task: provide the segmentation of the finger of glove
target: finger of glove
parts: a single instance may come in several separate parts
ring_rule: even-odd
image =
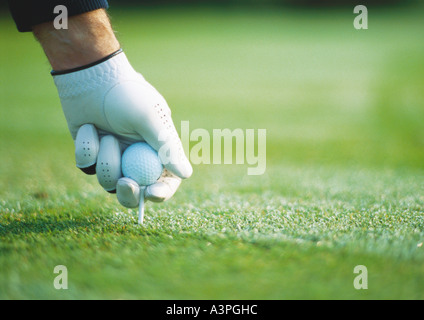
[[[90,124],[84,124],[79,128],[74,142],[75,146],[75,154],[76,166],[86,173],[91,175],[96,173],[95,169],[96,165],[97,158],[99,151],[99,140],[98,133],[94,125]]]
[[[138,82],[127,82],[116,87],[109,92],[105,100],[104,109],[106,115],[109,120],[109,123],[113,123],[116,132],[128,132],[129,124],[141,140],[145,141],[157,151],[165,168],[181,178],[187,178],[191,176],[192,172],[192,168],[190,163],[184,153],[182,144],[171,118],[169,108],[164,98],[148,83],[144,81]]]
[[[145,191],[145,199],[154,202],[161,202],[169,200],[175,193],[180,185],[182,180],[176,176],[170,176],[168,177],[161,178],[158,182],[147,187]]]
[[[121,170],[121,151],[119,142],[113,135],[108,135],[101,138],[100,143],[99,151],[97,159],[96,169],[97,177],[99,184],[107,191],[111,193],[116,193],[116,185],[119,179],[122,175]]]
[[[119,203],[125,207],[130,208],[134,208],[138,207],[140,199],[140,187],[135,181],[127,177],[123,177],[118,180],[116,187],[116,195]]]

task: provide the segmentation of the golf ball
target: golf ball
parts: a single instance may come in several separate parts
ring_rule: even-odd
[[[141,186],[146,186],[155,183],[161,175],[163,170],[163,166],[158,156],[158,154],[151,146],[144,142],[139,142],[131,145],[125,150],[122,156],[122,172],[124,176],[134,180]]]

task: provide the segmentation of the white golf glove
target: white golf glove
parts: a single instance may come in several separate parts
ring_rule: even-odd
[[[135,181],[121,176],[121,154],[128,146],[139,141],[145,141],[157,151],[164,166],[164,171],[158,182],[147,187],[144,192],[145,199],[157,202],[168,200],[176,191],[182,180],[192,175],[192,167],[186,156],[171,117],[171,112],[164,98],[142,76],[133,69],[122,50],[90,66],[66,72],[52,72],[70,132],[75,143],[76,166],[88,174],[97,173],[98,181],[106,191],[117,194],[118,202],[127,207],[137,207],[140,199],[140,188]]]

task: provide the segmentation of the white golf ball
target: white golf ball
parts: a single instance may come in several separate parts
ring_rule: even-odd
[[[137,182],[141,186],[147,186],[156,182],[162,174],[163,166],[158,156],[158,154],[151,146],[144,142],[139,142],[131,145],[125,150],[122,156],[122,171],[123,175]]]

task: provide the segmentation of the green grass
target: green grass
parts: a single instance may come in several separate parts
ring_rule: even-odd
[[[119,37],[131,62],[168,100],[178,129],[181,120],[190,120],[190,129],[241,128],[267,128],[267,172],[261,176],[247,176],[247,165],[195,165],[193,177],[184,182],[173,199],[163,204],[147,204],[145,226],[136,225],[136,212],[120,206],[115,197],[103,191],[94,177],[84,175],[74,167],[73,147],[44,55],[31,34],[18,34],[7,15],[0,18],[0,38],[4,48],[0,55],[0,299],[420,299],[424,299],[424,131],[421,123],[424,118],[424,45],[422,41],[422,14],[419,10],[370,12],[370,30],[358,31],[353,28],[352,12],[302,12],[278,10],[214,9],[147,9],[133,12],[113,7],[110,12]],[[55,265],[66,265],[69,273],[69,290],[54,290]],[[355,290],[353,268],[364,264],[368,269],[368,290]]]

